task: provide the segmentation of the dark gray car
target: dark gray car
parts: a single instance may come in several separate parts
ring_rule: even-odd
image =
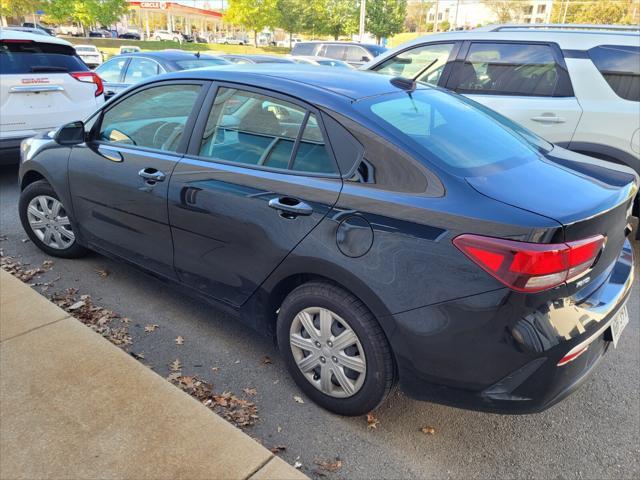
[[[355,67],[360,66],[388,50],[384,47],[373,44],[365,44],[353,42],[333,42],[313,41],[311,42],[297,42],[293,48],[291,54],[295,56],[301,55],[308,56],[319,56],[344,61]]]

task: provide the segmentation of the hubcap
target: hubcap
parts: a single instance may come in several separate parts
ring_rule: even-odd
[[[68,248],[75,242],[75,237],[69,219],[61,202],[53,197],[45,195],[41,195],[33,198],[29,203],[27,210],[27,216],[30,227],[40,241],[42,241],[48,247],[61,250]]]
[[[332,397],[343,398],[352,396],[360,390],[366,377],[366,361],[363,348],[356,334],[346,321],[330,310],[322,307],[309,307],[298,313],[291,324],[290,331],[290,346],[297,366],[311,384],[324,393]]]

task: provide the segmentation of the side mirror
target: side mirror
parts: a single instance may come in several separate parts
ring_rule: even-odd
[[[58,144],[71,146],[83,143],[85,140],[85,127],[83,121],[76,121],[67,124],[59,128],[55,134],[54,139]]]
[[[104,94],[105,101],[110,99],[111,98],[115,95],[115,92],[111,91],[105,91]]]
[[[370,56],[364,55],[361,60],[364,62],[367,62],[371,60]]]

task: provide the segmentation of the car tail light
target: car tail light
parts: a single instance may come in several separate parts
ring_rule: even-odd
[[[487,272],[511,289],[523,292],[535,292],[549,289],[578,277],[592,267],[605,243],[605,237],[601,235],[590,237],[583,240],[556,244],[546,244],[530,243],[464,233],[453,240],[455,246]]]
[[[96,89],[94,93],[96,97],[104,93],[103,81],[95,72],[85,71],[80,72],[71,72],[70,75],[77,80],[83,82],[88,83],[92,83],[96,84]]]

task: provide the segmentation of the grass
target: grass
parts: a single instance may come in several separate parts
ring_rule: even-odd
[[[110,57],[119,53],[119,47],[125,45],[138,46],[144,51],[157,51],[167,49],[180,49],[194,52],[198,51],[203,53],[207,52],[220,54],[224,53],[267,54],[278,54],[283,55],[289,53],[289,49],[281,47],[262,47],[216,44],[194,43],[181,43],[170,41],[142,41],[119,39],[91,38],[77,37],[66,37],[65,39],[75,45],[86,44],[95,45],[103,52],[107,54],[105,60]]]

